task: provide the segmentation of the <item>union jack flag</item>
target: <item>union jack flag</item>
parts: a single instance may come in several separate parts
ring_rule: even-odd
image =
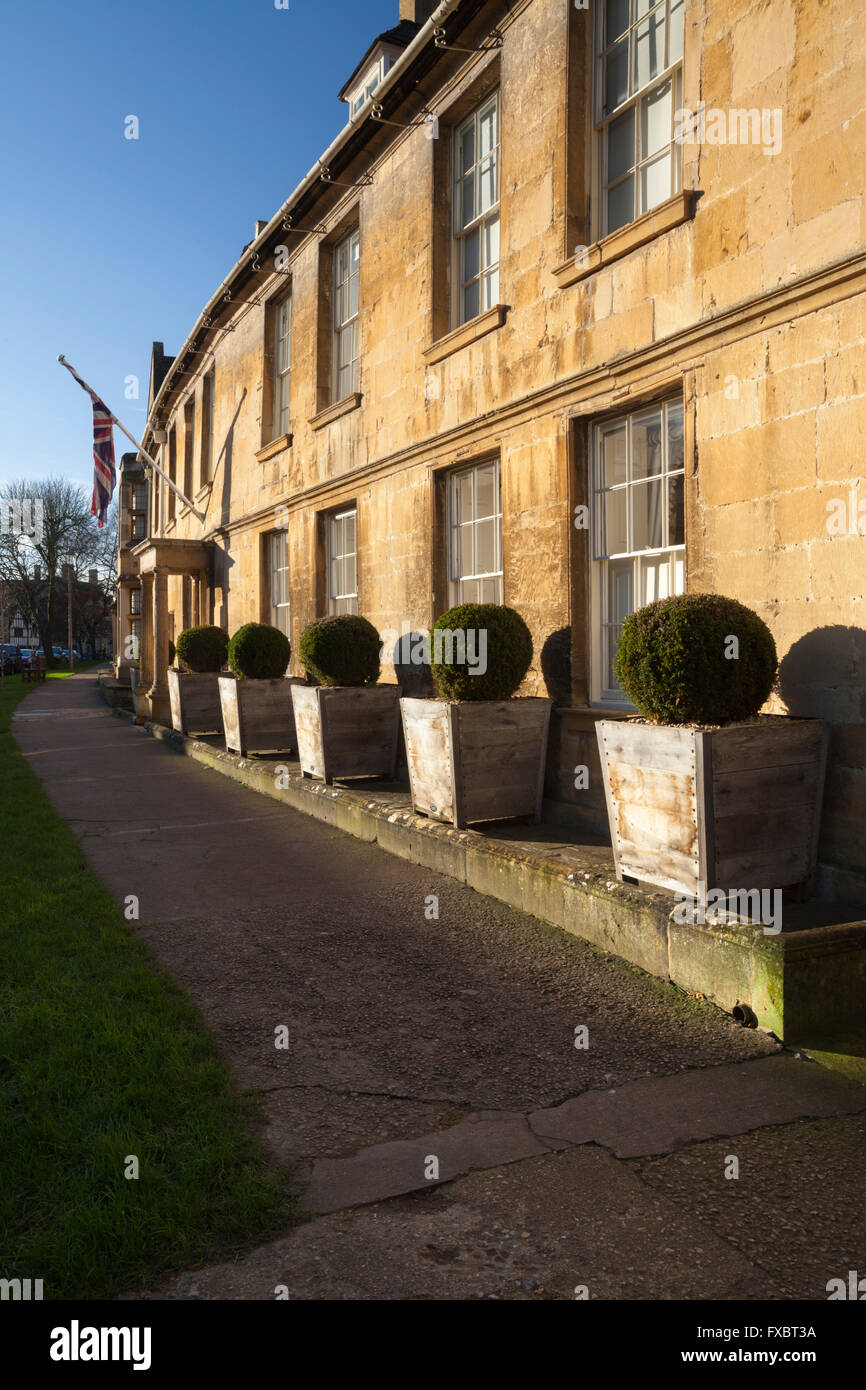
[[[67,362],[63,360],[63,364],[82,388],[91,398],[93,410],[93,440],[94,474],[91,512],[97,519],[99,529],[103,527],[116,485],[116,473],[111,412],[98,396],[87,385]]]

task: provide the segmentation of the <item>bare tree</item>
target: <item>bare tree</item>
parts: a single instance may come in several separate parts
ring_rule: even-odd
[[[76,578],[92,568],[113,571],[114,562],[108,551],[112,529],[116,551],[116,508],[113,523],[99,530],[84,492],[66,478],[51,477],[42,481],[16,480],[0,488],[0,579],[5,587],[7,604],[15,604],[38,629],[47,660],[51,662],[52,636],[62,611],[65,588],[62,576],[64,564],[71,563]]]

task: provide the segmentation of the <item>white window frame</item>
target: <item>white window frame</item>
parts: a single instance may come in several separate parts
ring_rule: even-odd
[[[356,228],[335,246],[333,256],[333,340],[332,400],[335,404],[358,391],[360,351],[359,331],[360,287],[360,230]],[[341,368],[341,352],[344,341],[350,341],[351,355]],[[355,311],[350,313],[353,278],[356,282]],[[343,375],[348,369],[348,389],[344,389]],[[357,250],[357,266],[353,270],[353,253]],[[342,269],[343,252],[347,253],[345,259],[345,275]]]
[[[498,459],[490,459],[450,472],[448,476],[447,505],[447,551],[449,606],[470,602],[503,602],[504,578],[502,559],[502,528],[501,465]],[[494,569],[479,572],[477,562],[477,529],[480,523],[491,520],[495,522]],[[478,512],[478,479],[481,471],[491,469],[494,477],[494,495],[493,510],[481,516]],[[462,573],[461,557],[463,553],[462,534],[468,528],[471,532],[471,546],[473,558],[472,573]],[[469,476],[472,480],[471,516],[464,516],[461,501],[463,490],[459,484]],[[491,596],[474,598],[466,595],[466,588],[472,585],[483,586],[492,591]]]
[[[500,301],[501,249],[500,245],[501,149],[501,108],[500,93],[498,89],[454,129],[452,148],[452,325],[456,327],[487,311]],[[492,110],[495,114],[495,140],[487,153],[479,159],[479,132],[483,121]],[[479,213],[482,202],[482,183],[491,166],[496,187],[494,199]],[[461,154],[464,137],[470,131],[473,138],[473,163],[464,170]],[[467,249],[476,236],[478,251],[477,270],[467,269]],[[464,216],[464,181],[471,178],[472,206],[469,217]],[[477,286],[478,304],[472,313],[467,312],[466,293],[473,286]],[[491,253],[495,233],[496,254]]]
[[[358,613],[358,601],[357,507],[348,507],[329,514],[327,518],[327,556],[328,608],[329,614]]]
[[[351,94],[349,102],[351,119],[355,118],[371,98],[383,80],[393,63],[393,58],[387,54],[380,57],[377,63],[367,69],[363,79]]]
[[[609,666],[615,650],[611,643],[621,625],[612,612],[612,583],[617,574],[630,581],[630,612],[657,598],[684,592],[685,580],[684,464],[671,469],[671,424],[683,439],[683,400],[680,396],[653,403],[595,424],[592,431],[591,457],[593,554],[591,588],[592,641],[591,646],[591,703],[627,709],[633,708],[622,691],[609,680]],[[641,489],[648,493],[650,482],[660,482],[661,545],[634,548],[632,495],[637,498]],[[661,471],[642,479],[633,477],[635,425],[654,413],[661,415]],[[625,427],[626,460],[626,480],[604,488],[602,439]],[[625,494],[626,550],[607,553],[605,538],[608,498],[616,494]],[[679,479],[679,528],[683,539],[671,544],[671,479]]]
[[[272,325],[273,347],[272,441],[290,434],[291,344],[293,310],[291,290],[274,305]]]
[[[629,224],[681,190],[681,146],[675,138],[675,114],[682,104],[682,60],[685,0],[621,0],[629,9],[629,27],[609,43],[605,31],[607,11],[606,0],[597,0],[595,31],[595,150],[597,207],[595,235],[600,238]],[[658,98],[669,83],[670,87],[670,116],[669,139],[650,153],[644,148],[646,138],[641,117],[654,96]],[[664,52],[655,75],[639,86],[636,78],[637,45],[652,34],[648,22],[657,23],[664,20]],[[628,169],[618,171],[616,178],[609,178],[608,161],[610,128],[632,114],[632,156]],[[628,73],[626,96],[608,111],[605,107],[605,76],[607,60],[624,42]],[[630,180],[632,184],[632,215],[624,220],[610,219],[610,192],[622,187]],[[650,197],[643,184],[651,169],[670,157],[670,176],[666,190],[660,196]],[[679,26],[679,51],[671,46],[671,14],[673,10]]]
[[[287,637],[291,637],[290,624],[291,612],[289,578],[288,532],[284,528],[269,533],[267,539],[267,554],[269,589],[270,624],[284,633]]]

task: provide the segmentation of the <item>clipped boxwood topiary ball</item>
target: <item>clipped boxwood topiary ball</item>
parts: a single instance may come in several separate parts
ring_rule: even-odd
[[[228,644],[228,665],[237,677],[244,679],[275,679],[285,675],[291,655],[291,647],[288,637],[278,629],[268,625],[256,623],[249,623],[239,628]]]
[[[381,638],[375,627],[364,617],[352,613],[327,617],[307,625],[300,640],[299,653],[304,667],[321,685],[330,687],[371,685],[377,682],[380,671]]]
[[[757,614],[736,600],[709,594],[687,594],[655,601],[626,617],[614,666],[619,685],[641,715],[656,723],[721,725],[753,718],[773,689],[778,665],[775,643],[769,628]]]
[[[176,655],[185,670],[194,673],[208,673],[217,672],[225,665],[230,635],[222,628],[210,625],[204,625],[184,630],[178,637],[176,645]]]
[[[505,605],[491,604],[464,604],[447,611],[434,624],[431,643],[431,668],[441,695],[448,700],[502,701],[512,697],[522,682],[532,661],[533,645],[529,629],[520,614]]]

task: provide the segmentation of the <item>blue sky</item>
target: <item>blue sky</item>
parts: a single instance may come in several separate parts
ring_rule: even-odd
[[[90,409],[85,396],[55,359],[61,351],[136,436],[144,424],[151,342],[160,339],[170,355],[177,351],[210,296],[252,238],[256,218],[270,218],[346,122],[347,109],[336,95],[374,37],[398,21],[398,0],[290,0],[289,10],[276,10],[273,0],[47,0],[22,0],[4,7],[0,86],[4,217],[0,218],[0,419],[0,482],[60,473],[90,487],[92,475]],[[123,381],[133,373],[140,379],[141,399],[126,400]],[[124,120],[139,117],[140,139],[124,139]],[[116,458],[132,446],[115,430]]]

